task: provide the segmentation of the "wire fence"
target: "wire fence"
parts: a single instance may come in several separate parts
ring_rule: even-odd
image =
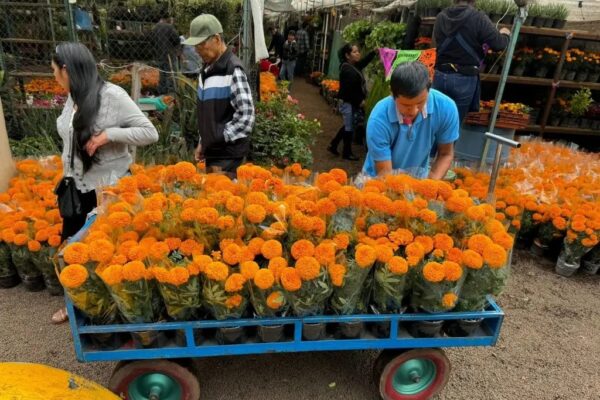
[[[180,42],[187,34],[191,19],[203,13],[210,13],[216,16],[223,25],[225,39],[238,55],[244,50],[244,43],[249,50],[243,54],[253,61],[253,44],[252,29],[243,30],[243,0],[129,0],[125,1],[85,0],[72,4],[67,0],[39,0],[35,2],[4,1],[0,3],[0,68],[3,82],[0,90],[10,137],[17,138],[45,135],[57,138],[55,121],[68,94],[54,81],[51,68],[51,59],[57,45],[66,41],[77,41],[86,45],[96,57],[100,73],[106,80],[119,85],[132,94],[133,65],[143,65],[139,75],[141,97],[177,92],[182,79],[192,86],[202,63],[192,46],[180,46]],[[193,110],[176,109],[183,107],[192,108],[192,101],[175,101],[172,115],[175,119],[184,114],[191,115]],[[252,61],[247,71],[253,93],[257,93],[257,69]],[[185,124],[190,130],[192,125],[188,118]],[[245,23],[252,24],[248,12]],[[176,123],[176,129],[184,129]],[[177,99],[181,93],[174,93]]]

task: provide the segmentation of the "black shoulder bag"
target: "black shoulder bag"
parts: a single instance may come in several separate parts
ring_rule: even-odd
[[[62,218],[74,218],[82,215],[82,205],[79,193],[76,187],[75,179],[72,176],[74,168],[75,132],[73,132],[72,123],[74,113],[72,114],[70,126],[70,131],[72,138],[71,143],[69,169],[68,174],[66,170],[63,173],[63,177],[57,185],[54,191],[57,197],[59,211]]]

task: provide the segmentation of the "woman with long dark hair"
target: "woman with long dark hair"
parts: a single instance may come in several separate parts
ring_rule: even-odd
[[[129,167],[133,160],[127,146],[144,146],[155,142],[159,139],[157,130],[123,88],[104,81],[99,75],[94,57],[86,47],[79,43],[64,43],[57,46],[51,62],[55,80],[70,93],[61,114],[57,120],[57,130],[63,141],[62,156],[64,175],[73,178],[81,204],[81,210],[71,217],[63,217],[62,240],[66,240],[82,228],[88,215],[97,205],[95,188],[113,184],[120,178],[129,173]],[[67,319],[63,309],[53,315],[53,322],[61,322]]]
[[[339,143],[343,141],[343,147],[342,158],[353,161],[358,160],[358,157],[354,156],[351,149],[354,131],[357,127],[357,123],[361,118],[364,119],[364,102],[367,96],[366,82],[362,70],[372,61],[376,54],[374,51],[370,53],[362,59],[360,51],[357,45],[351,44],[346,44],[340,50],[338,54],[340,61],[340,86],[338,97],[343,102],[339,109],[342,115],[344,124],[329,145],[328,150],[335,155],[339,155],[338,149]]]

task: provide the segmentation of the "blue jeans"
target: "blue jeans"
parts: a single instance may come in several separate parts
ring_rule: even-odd
[[[461,125],[469,111],[479,111],[480,91],[480,81],[478,75],[471,76],[463,75],[459,73],[449,73],[436,70],[433,84],[433,88],[445,94],[454,100],[457,106],[459,115],[459,120]]]
[[[280,79],[283,80],[288,81],[291,83],[293,81],[295,68],[296,64],[296,60],[284,60],[282,63],[282,67],[280,73]]]

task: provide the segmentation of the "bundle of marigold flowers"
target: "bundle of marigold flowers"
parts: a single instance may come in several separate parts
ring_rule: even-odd
[[[260,268],[258,264],[254,261],[245,261],[240,264],[240,271],[243,277],[247,280],[247,284],[252,305],[257,316],[262,317],[274,317],[284,315],[287,310],[287,303],[279,281],[281,271],[288,266],[286,258],[278,256],[270,258],[267,268]]]
[[[247,300],[247,292],[245,286],[247,279],[244,275],[238,272],[233,272],[231,268],[224,262],[211,260],[209,256],[203,256],[202,262],[206,264],[203,269],[204,279],[202,291],[203,302],[215,319],[220,320],[235,318],[240,318],[244,312],[248,303]]]

